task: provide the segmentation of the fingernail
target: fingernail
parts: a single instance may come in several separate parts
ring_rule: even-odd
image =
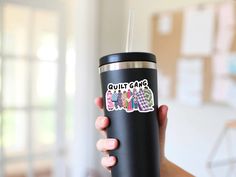
[[[113,164],[115,162],[115,158],[113,157],[109,157],[108,161],[109,161],[110,164]]]
[[[109,140],[108,144],[110,148],[114,148],[116,143],[116,140]]]
[[[105,117],[103,117],[102,121],[103,125],[106,124],[106,120],[107,121]]]
[[[167,107],[169,106],[166,106],[166,110],[167,112],[169,108]]]
[[[167,106],[163,106],[163,110],[161,111],[166,112],[168,111],[168,107]]]
[[[102,128],[106,122],[106,119],[105,118],[101,116],[100,118],[99,116],[99,123]]]
[[[103,123],[105,124],[107,120],[108,119],[104,117],[102,120]]]

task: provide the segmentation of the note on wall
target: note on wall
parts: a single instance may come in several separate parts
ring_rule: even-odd
[[[229,55],[228,62],[228,66],[229,74],[234,75],[236,75],[236,53],[233,53]]]
[[[223,76],[229,74],[228,59],[229,56],[228,53],[217,53],[213,56],[212,61],[212,66],[213,74],[215,74],[217,76]]]
[[[199,58],[191,59],[186,59],[181,59],[178,64],[177,73],[177,99],[182,103],[189,105],[199,105],[202,103],[203,99],[203,72],[204,64],[203,59]]]
[[[229,105],[236,108],[236,82],[232,82],[232,83],[229,88],[228,97],[227,101]]]
[[[231,86],[232,82],[228,77],[223,77],[223,76],[221,77],[217,77],[213,79],[213,91],[211,97],[212,95],[212,100],[218,102],[223,103],[227,103],[228,101],[228,96],[229,90]]]
[[[213,68],[213,74],[220,77],[222,76],[226,76],[230,74],[231,75],[236,75],[236,53],[218,53],[214,55],[212,60]]]
[[[158,29],[160,34],[165,35],[169,34],[170,33],[171,33],[173,26],[173,18],[171,14],[161,14],[159,17],[158,22],[158,26],[157,30]]]
[[[230,51],[233,41],[233,39],[235,31],[235,12],[236,14],[233,2],[226,2],[219,7],[218,12],[218,27],[216,41],[216,49],[221,52],[226,52]]]
[[[213,83],[213,89],[212,96],[212,100],[216,102],[221,103],[227,104],[233,107],[236,107],[236,82],[229,78],[230,77],[221,76],[223,77],[218,77],[214,78]]]
[[[189,8],[185,10],[184,15],[183,27],[182,36],[182,54],[185,55],[208,55],[212,53],[214,45],[214,34],[215,28],[214,30],[215,22],[215,10],[214,6],[206,6],[202,8],[195,7]]]

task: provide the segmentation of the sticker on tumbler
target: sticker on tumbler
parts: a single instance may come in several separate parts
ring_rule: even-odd
[[[120,83],[116,84],[110,83],[107,85],[106,98],[106,109],[109,111],[114,111],[125,110],[125,111],[130,113],[131,112],[137,111],[142,112],[149,112],[154,111],[154,99],[152,90],[149,88],[147,79],[143,79],[145,80],[131,82],[127,83]]]

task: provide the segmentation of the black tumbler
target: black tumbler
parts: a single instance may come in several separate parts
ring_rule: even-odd
[[[105,116],[110,119],[110,124],[107,130],[108,138],[115,138],[119,140],[119,146],[117,150],[111,151],[108,153],[117,158],[117,164],[112,169],[112,177],[160,177],[159,156],[159,143],[157,111],[158,107],[157,84],[157,74],[156,59],[155,55],[148,53],[133,52],[131,53],[121,53],[108,55],[101,58],[100,61],[99,72],[100,72]]]

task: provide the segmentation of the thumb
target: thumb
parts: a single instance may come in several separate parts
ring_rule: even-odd
[[[157,113],[159,126],[159,135],[160,151],[161,159],[165,158],[165,138],[166,134],[167,120],[168,107],[165,105],[161,105],[163,106],[160,106]]]

